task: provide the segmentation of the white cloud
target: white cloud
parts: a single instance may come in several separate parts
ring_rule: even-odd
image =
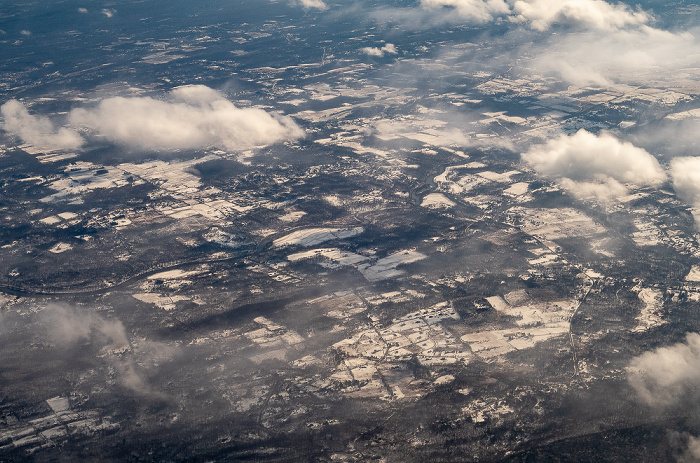
[[[681,457],[679,461],[682,463],[688,462],[688,463],[700,461],[700,437],[688,436],[687,451]]]
[[[640,399],[648,405],[657,408],[667,408],[688,405],[696,406],[700,397],[700,391],[697,387],[700,382],[700,333],[688,333],[684,342],[656,349],[638,356],[631,361],[628,370],[628,380]]]
[[[496,16],[506,14],[510,11],[508,4],[503,0],[421,0],[421,7],[428,9],[436,9],[446,7],[454,8],[455,12],[461,17],[481,22],[486,22],[491,20]]]
[[[323,10],[327,9],[327,7],[326,3],[322,0],[299,0],[299,4],[300,3],[302,7],[309,9],[316,9]]]
[[[696,437],[687,432],[669,431],[667,433],[671,446],[672,447],[681,450],[675,456],[677,461],[680,463],[697,463],[700,459],[700,437]]]
[[[696,208],[700,210],[700,157],[677,157],[672,160],[670,166],[670,174],[674,188],[679,197]],[[700,223],[700,212],[694,212],[696,222]]]
[[[0,113],[3,118],[1,126],[3,130],[12,135],[19,137],[24,142],[45,149],[76,149],[83,145],[83,139],[76,131],[66,128],[56,128],[48,118],[31,115],[23,104],[15,100],[11,100],[0,106]]]
[[[445,22],[468,21],[484,23],[500,18],[504,18],[516,24],[523,24],[537,31],[544,31],[557,24],[572,26],[576,28],[609,31],[635,27],[646,24],[651,20],[651,16],[640,9],[633,10],[623,3],[612,4],[602,0],[420,0],[420,8],[392,8],[382,7],[377,9],[380,17],[389,16],[396,20],[412,23],[421,23],[411,16],[419,14],[438,15],[424,24],[431,24],[437,21]]]
[[[556,180],[573,195],[582,199],[594,198],[603,201],[608,201],[626,194],[628,189],[622,183],[630,183],[642,186],[658,186],[665,181],[666,175],[656,159],[646,151],[627,142],[622,142],[610,134],[606,133],[596,135],[582,129],[570,137],[564,134],[541,145],[532,146],[521,158],[540,174]]]
[[[683,199],[693,204],[700,203],[700,157],[680,157],[672,159],[670,172],[674,188],[679,196]]]
[[[245,149],[303,137],[304,133],[291,118],[272,114],[258,108],[238,108],[217,91],[203,85],[194,85],[174,88],[164,101],[148,97],[115,97],[102,100],[95,108],[75,108],[69,114],[69,120],[73,127],[90,131],[95,135],[115,143],[135,148],[150,150],[204,149],[210,147],[218,147],[232,150]],[[19,137],[22,141],[44,149],[78,149],[85,141],[75,130],[65,127],[57,128],[48,118],[31,115],[23,104],[14,99],[0,106],[3,119],[0,127],[10,134]]]
[[[104,15],[108,18],[112,18],[116,12],[116,10],[107,8],[105,8],[101,10],[102,14]]]
[[[568,24],[591,29],[604,30],[614,30],[647,23],[650,19],[648,15],[642,11],[632,11],[625,5],[620,3],[613,5],[602,0],[518,0],[513,3],[513,15],[512,19],[516,22],[526,22],[534,29],[542,31],[547,29],[554,24]]]
[[[643,403],[657,411],[678,414],[687,414],[691,418],[697,417],[697,411],[700,404],[700,354],[700,333],[687,333],[685,342],[655,349],[632,359],[628,367],[628,382],[636,392],[637,398]],[[687,463],[700,461],[700,437],[696,437],[686,432],[670,431],[668,434],[671,446],[680,451],[676,456],[677,461]]]
[[[360,51],[370,56],[378,57],[382,57],[386,54],[397,54],[398,52],[394,44],[388,43],[381,48],[377,47],[365,47],[360,49]]]
[[[696,31],[676,33],[643,26],[634,30],[621,30],[602,33],[576,33],[552,36],[546,42],[533,46],[529,44],[512,57],[513,62],[519,55],[532,57],[523,62],[524,67],[536,74],[557,74],[566,81],[579,85],[608,85],[612,82],[637,83],[644,86],[650,79],[667,81],[669,77],[676,78],[680,77],[686,69],[695,68],[700,57],[700,42],[697,38]]]
[[[79,9],[78,7],[78,12],[84,14],[88,13],[88,10],[86,8],[82,7],[80,7]]]
[[[150,385],[145,373],[156,370],[160,364],[170,361],[181,353],[179,346],[141,339],[130,340],[122,321],[105,318],[87,308],[80,308],[57,304],[53,304],[48,306],[38,314],[40,325],[44,333],[58,349],[73,348],[77,345],[87,344],[100,349],[99,357],[114,371],[121,386],[139,394],[164,398],[163,394]]]
[[[125,347],[129,344],[123,324],[117,320],[108,320],[86,309],[82,310],[62,305],[53,304],[47,307],[41,314],[43,324],[49,337],[60,347],[69,347],[81,341],[91,341],[97,344],[118,347]]]
[[[544,78],[550,77],[581,87],[594,86],[609,87],[616,83],[637,86],[676,89],[682,93],[692,87],[697,75],[697,68],[700,61],[700,27],[682,31],[666,31],[644,25],[630,29],[595,31],[577,30],[573,31],[541,32],[519,28],[513,29],[500,36],[490,36],[486,39],[466,44],[461,48],[441,47],[440,59],[449,65],[448,73],[452,70],[473,73],[479,71],[542,82]],[[421,22],[417,22],[416,18],[402,17],[408,25],[417,27],[438,26],[433,20],[441,19],[434,15],[424,15]],[[389,23],[390,12],[383,12],[384,21]]]
[[[628,194],[629,190],[622,184],[618,181],[612,178],[601,175],[597,181],[577,181],[567,178],[560,178],[558,181],[562,188],[568,191],[575,197],[581,199],[593,200],[605,204],[609,203],[615,198],[619,198]]]
[[[233,150],[249,148],[302,137],[305,133],[288,117],[273,115],[257,108],[238,108],[215,90],[201,85],[194,85],[174,88],[164,101],[148,97],[115,97],[102,100],[97,107],[90,109],[73,109],[70,114],[70,120],[73,125],[90,129],[100,136],[112,142],[136,148],[151,150],[201,149],[209,147],[221,147]]]
[[[683,112],[667,116],[662,121],[650,122],[630,130],[629,135],[637,146],[642,146],[649,150],[669,156],[688,156],[700,152],[700,117],[688,117],[683,118]]]
[[[500,20],[513,22],[524,27],[514,27],[503,36],[492,36],[475,47],[461,51],[464,59],[453,64],[460,67],[478,67],[482,70],[507,71],[520,77],[553,76],[579,86],[608,86],[614,82],[645,86],[651,81],[669,82],[686,80],[680,84],[685,88],[692,83],[700,54],[700,28],[670,31],[649,26],[652,19],[650,15],[640,10],[633,10],[620,3],[610,3],[598,0],[508,0],[508,3],[490,4],[480,1],[440,0],[422,0],[420,8],[393,8],[383,7],[372,10],[370,14],[376,21],[388,24],[399,24],[405,28],[426,28],[448,23]],[[547,30],[556,24],[567,26],[553,33]]]

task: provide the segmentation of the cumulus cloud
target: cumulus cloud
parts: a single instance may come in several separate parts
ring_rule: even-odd
[[[628,367],[628,382],[636,392],[637,398],[652,409],[661,412],[672,412],[685,415],[692,420],[697,420],[700,403],[700,347],[700,333],[688,333],[684,342],[650,351],[632,359]],[[671,446],[679,451],[675,458],[682,463],[700,461],[700,437],[696,437],[686,432],[668,431]]]
[[[70,120],[73,125],[83,127],[112,142],[135,148],[151,150],[201,149],[209,147],[221,147],[234,150],[254,147],[302,137],[304,132],[288,117],[273,115],[261,109],[251,108],[238,108],[215,90],[202,85],[194,85],[174,88],[165,100],[159,100],[149,97],[115,97],[102,100],[97,107],[90,109],[73,109],[70,114]]]
[[[627,142],[622,142],[609,133],[596,135],[582,129],[570,136],[563,134],[540,145],[532,146],[521,158],[541,175],[556,180],[573,195],[582,199],[594,198],[606,202],[627,194],[627,188],[622,183],[630,183],[641,186],[658,186],[665,181],[666,175],[656,159],[646,151]]]
[[[601,175],[597,177],[597,181],[577,181],[567,178],[562,178],[558,179],[560,186],[577,198],[591,200],[605,204],[609,203],[615,198],[619,198],[628,194],[630,190],[618,181],[610,177]]]
[[[299,0],[299,4],[303,7],[307,9],[316,9],[323,10],[327,9],[327,4],[322,0]]]
[[[620,3],[613,5],[602,0],[518,0],[513,3],[512,18],[515,22],[523,22],[529,24],[534,29],[542,31],[548,29],[554,24],[568,24],[591,29],[604,30],[613,30],[620,29],[630,26],[645,24],[650,20],[649,15],[642,11],[632,11],[625,5]]]
[[[421,0],[421,6],[427,9],[452,8],[460,17],[482,22],[486,22],[491,20],[496,16],[506,14],[510,11],[508,4],[503,0]]]
[[[382,57],[386,54],[397,54],[398,52],[394,44],[388,43],[381,48],[377,47],[365,47],[360,49],[360,51],[370,56],[378,57]]]
[[[105,8],[101,10],[102,14],[104,15],[108,18],[112,18],[116,12],[116,10],[107,8]]]
[[[674,189],[680,198],[688,203],[697,209],[700,209],[700,157],[677,157],[672,160],[670,166],[670,174]],[[700,211],[696,211],[694,214],[696,222],[700,223]]]
[[[68,118],[72,127],[86,131],[111,142],[133,148],[157,151],[162,150],[197,149],[216,147],[234,150],[250,148],[303,137],[305,133],[291,118],[272,114],[258,108],[238,108],[217,91],[202,85],[176,87],[162,100],[149,97],[114,97],[103,100],[94,108],[76,108],[70,111]],[[43,149],[78,149],[84,144],[84,139],[76,130],[66,127],[57,128],[49,118],[31,115],[23,104],[14,99],[0,106],[2,117],[0,128],[12,135],[19,137],[22,141]]]
[[[630,363],[628,370],[628,380],[642,402],[654,408],[661,409],[689,405],[696,406],[700,397],[700,390],[697,386],[700,382],[700,333],[687,333],[685,342],[659,348],[636,357]]]
[[[3,119],[0,127],[9,134],[19,137],[24,142],[45,149],[76,149],[83,145],[83,139],[76,131],[66,128],[56,128],[48,118],[31,115],[23,104],[16,100],[11,100],[0,106],[0,113]]]
[[[700,204],[700,157],[678,157],[671,160],[671,176],[674,188],[679,196],[683,199],[693,204]]]
[[[84,14],[88,13],[88,10],[86,8],[82,7],[80,7],[79,9],[78,7],[78,12]]]

